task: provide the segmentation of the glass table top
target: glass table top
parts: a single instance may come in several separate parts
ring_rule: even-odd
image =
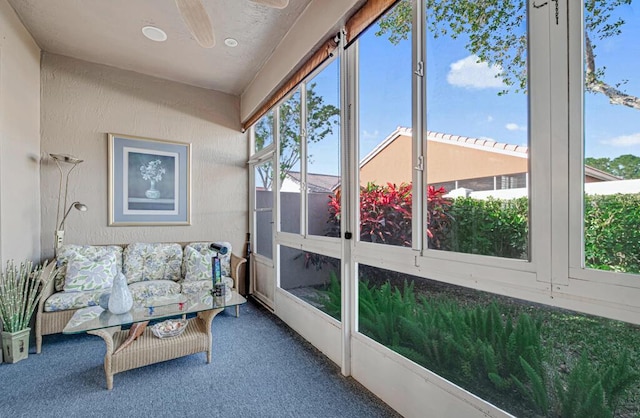
[[[210,290],[192,294],[182,294],[149,298],[143,306],[135,306],[127,313],[118,315],[110,313],[99,306],[94,306],[80,309],[76,311],[63,330],[63,334],[73,334],[117,326],[129,325],[138,322],[157,320],[198,312],[235,306],[246,303],[246,299],[234,290],[222,302],[221,298],[212,296]]]

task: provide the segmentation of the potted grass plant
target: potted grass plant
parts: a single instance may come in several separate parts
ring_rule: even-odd
[[[14,363],[23,359],[27,358],[29,349],[30,320],[38,304],[41,293],[42,286],[54,277],[57,270],[49,267],[46,262],[41,266],[34,267],[32,261],[23,261],[18,267],[13,260],[8,260],[4,271],[0,271],[0,320],[2,324],[2,349],[5,363]]]

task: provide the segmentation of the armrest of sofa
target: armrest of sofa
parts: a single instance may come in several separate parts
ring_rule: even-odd
[[[40,279],[43,280],[43,285],[38,303],[38,307],[35,313],[36,318],[35,323],[36,353],[40,354],[42,343],[42,335],[44,307],[46,301],[55,291],[55,277],[58,273],[56,260],[54,259],[49,262],[44,268]]]
[[[56,260],[52,260],[47,263],[42,272],[41,278],[43,285],[39,301],[38,311],[44,311],[44,304],[47,298],[52,295],[55,291],[55,277],[58,273],[58,270],[56,268]]]
[[[234,281],[234,287],[239,290],[239,283],[238,281],[240,277],[240,273],[242,265],[246,263],[246,259],[238,256],[231,252],[231,256],[230,265],[231,269],[230,273],[232,278]]]

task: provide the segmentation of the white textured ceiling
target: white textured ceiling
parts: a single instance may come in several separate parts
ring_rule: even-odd
[[[45,51],[124,69],[240,96],[292,25],[311,0],[290,0],[288,7],[281,10],[259,5],[246,0],[202,0],[213,23],[216,46],[208,49],[200,47],[188,30],[173,0],[8,0],[40,47]],[[160,43],[151,41],[142,35],[141,28],[147,25],[157,26],[167,32],[168,40]],[[224,46],[224,39],[228,37],[236,39],[240,44],[235,48]]]

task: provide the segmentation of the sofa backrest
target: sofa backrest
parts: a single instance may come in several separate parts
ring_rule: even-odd
[[[142,281],[157,280],[167,280],[178,281],[181,279],[182,259],[183,250],[181,245],[177,243],[131,243],[124,248],[123,257],[123,271],[129,284]]]
[[[189,266],[189,271],[194,271],[194,264],[202,260],[208,261],[208,267],[203,269],[203,275],[211,276],[210,262],[213,256],[217,255],[220,259],[222,276],[231,276],[231,259],[232,247],[229,242],[221,241],[209,242],[173,243],[134,243],[122,245],[78,245],[70,244],[64,245],[58,250],[56,263],[60,270],[54,281],[56,291],[62,291],[65,283],[66,266],[71,258],[80,257],[96,261],[111,253],[115,254],[117,271],[125,274],[128,283],[152,280],[167,280],[178,281],[185,277]],[[225,254],[219,253],[211,248],[211,243],[226,248]]]

